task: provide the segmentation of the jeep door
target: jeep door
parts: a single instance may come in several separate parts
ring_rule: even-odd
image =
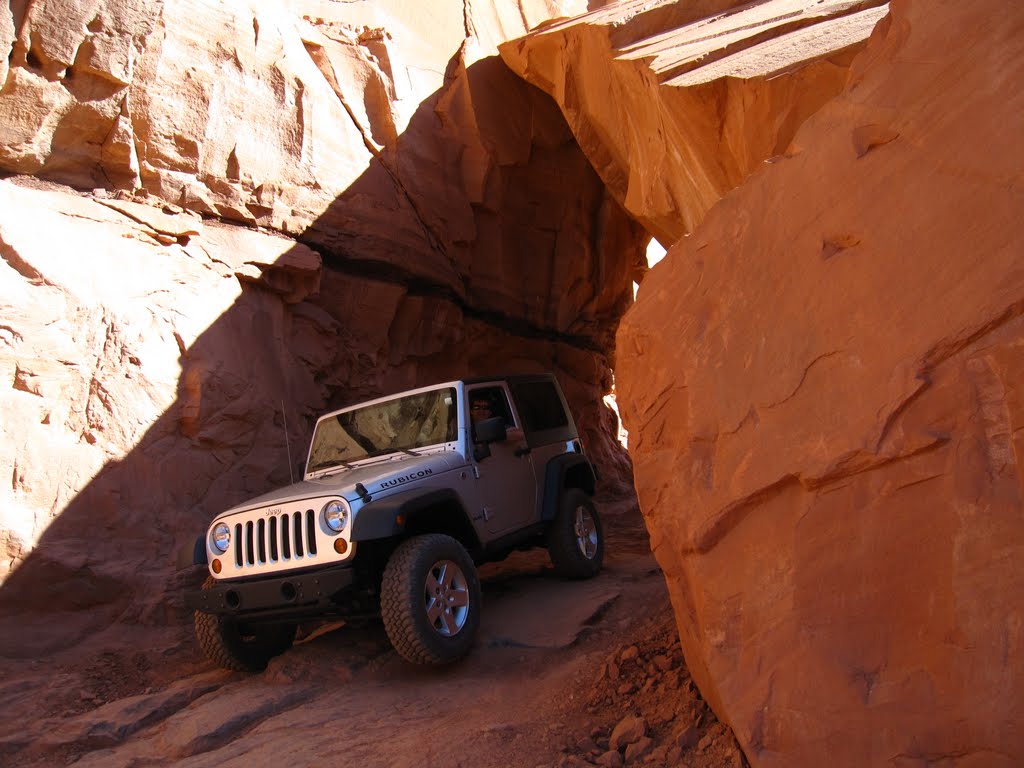
[[[478,519],[482,516],[485,529],[491,534],[500,534],[513,531],[533,521],[536,515],[538,496],[538,486],[532,458],[525,447],[521,425],[511,403],[507,388],[501,382],[467,387],[467,410],[472,421],[487,418],[502,417],[509,433],[508,439],[503,442],[489,444],[490,455],[477,462],[478,479],[477,483],[478,507],[471,514]]]

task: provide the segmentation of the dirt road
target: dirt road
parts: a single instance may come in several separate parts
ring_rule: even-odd
[[[522,553],[482,569],[484,612],[479,641],[468,659],[451,667],[434,669],[411,666],[391,650],[379,623],[356,629],[339,624],[319,627],[257,676],[220,671],[199,656],[186,627],[169,627],[158,633],[130,627],[109,631],[47,659],[0,661],[5,716],[0,724],[0,763],[16,768],[68,765],[109,768],[136,766],[290,766],[353,765],[370,768],[624,765],[742,766],[744,762],[730,733],[702,703],[682,660],[661,574],[653,558],[634,502],[603,502],[609,544],[605,570],[594,580],[570,583],[555,577],[545,552]]]

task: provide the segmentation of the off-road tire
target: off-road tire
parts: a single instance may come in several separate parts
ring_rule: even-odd
[[[590,497],[578,489],[565,489],[557,514],[548,529],[546,544],[557,574],[570,579],[584,579],[594,577],[602,567],[604,551],[604,539],[602,522]]]
[[[265,669],[269,660],[289,649],[293,643],[296,632],[296,624],[247,625],[233,619],[196,611],[194,617],[195,632],[198,644],[206,656],[225,669],[244,672],[258,672]],[[202,588],[209,589],[217,583],[212,577],[208,577]]]
[[[468,653],[475,639],[480,620],[481,592],[478,574],[475,565],[463,546],[454,538],[440,534],[428,534],[414,537],[402,543],[391,556],[384,571],[381,589],[381,613],[386,632],[393,646],[400,655],[410,662],[428,665],[448,664],[460,659]]]

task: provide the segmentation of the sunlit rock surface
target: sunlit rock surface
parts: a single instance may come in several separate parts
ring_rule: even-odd
[[[513,70],[557,100],[582,148],[618,201],[667,247],[694,228],[711,206],[769,158],[782,153],[803,121],[843,88],[851,60],[887,8],[887,3],[844,0],[773,0],[746,4],[730,0],[691,2],[627,0],[573,19],[546,25],[531,34],[501,46],[501,55]]]
[[[1024,371],[1024,225],[1020,170],[1024,165],[1024,10],[1001,2],[894,2],[837,97],[808,119],[781,154],[712,208],[704,221],[649,273],[618,335],[619,404],[629,433],[640,499],[659,561],[666,572],[688,663],[715,710],[732,724],[752,766],[891,765],[1012,766],[1024,762],[1024,633],[1024,516],[1022,375]]]
[[[5,129],[0,164],[13,172],[39,174],[81,187],[141,188],[193,210],[300,233],[366,170],[372,159],[396,144],[426,100],[452,81],[448,68],[462,58],[471,63],[494,53],[495,44],[571,7],[582,11],[586,5],[550,2],[465,4],[451,1],[422,5],[400,1],[340,4],[326,0],[288,0],[270,5],[249,0],[89,0],[43,0],[28,4],[12,4],[0,14],[0,45],[11,72],[0,98],[0,117]]]
[[[587,10],[584,2],[339,3],[298,0],[268,5],[247,0],[214,1],[42,0],[1,18],[14,21],[14,36],[0,23],[0,52],[12,62],[0,98],[1,170],[40,176],[81,188],[112,188],[153,196],[199,214],[280,230],[347,259],[373,262],[408,280],[442,284],[458,298],[544,326],[570,323],[579,301],[560,308],[545,306],[546,273],[522,268],[525,259],[547,262],[556,250],[584,247],[581,261],[594,260],[573,230],[572,219],[604,217],[605,193],[591,181],[572,200],[565,195],[580,176],[594,176],[553,105],[509,73],[496,56],[496,44],[548,18]],[[624,290],[618,285],[591,304],[579,323],[621,311]],[[573,283],[556,286],[580,297]]]

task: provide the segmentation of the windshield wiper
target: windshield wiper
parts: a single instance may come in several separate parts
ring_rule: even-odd
[[[350,470],[354,467],[347,462],[339,459],[319,464],[309,470],[310,473],[325,471],[340,466]]]

